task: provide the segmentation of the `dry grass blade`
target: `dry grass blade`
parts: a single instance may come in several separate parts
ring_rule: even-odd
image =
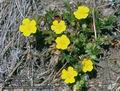
[[[93,26],[95,39],[97,39],[97,34],[95,21],[95,0],[93,0],[93,8],[92,12],[93,22]]]

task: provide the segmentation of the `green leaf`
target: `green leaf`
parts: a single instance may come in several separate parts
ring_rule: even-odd
[[[45,15],[45,23],[49,25],[46,27],[49,27],[52,22],[54,17],[58,15],[58,14],[56,10],[52,10],[50,8]]]
[[[64,19],[68,21],[68,24],[69,22],[71,26],[75,26],[75,18],[72,12],[68,11],[66,12],[64,12],[63,15]]]
[[[63,0],[65,6],[68,11],[71,11],[71,7],[68,1],[69,0]]]
[[[87,45],[86,43],[85,51],[88,55],[94,59],[96,59],[98,54],[100,54],[101,50],[100,52],[100,46],[98,45],[95,44],[97,43],[88,43]]]

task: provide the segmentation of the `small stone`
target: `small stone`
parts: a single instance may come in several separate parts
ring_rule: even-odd
[[[115,83],[108,85],[108,90],[112,90],[116,85],[116,83]]]
[[[3,3],[3,0],[0,0],[0,3]]]
[[[103,9],[103,13],[102,11],[103,16],[109,16],[114,14],[114,12],[115,14],[114,9],[110,8],[107,8]]]
[[[92,87],[87,90],[89,91],[96,91],[96,89]]]

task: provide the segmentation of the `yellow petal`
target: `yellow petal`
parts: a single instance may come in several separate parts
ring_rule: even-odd
[[[75,12],[74,13],[75,17],[78,19],[82,19],[82,18],[79,12],[77,11]]]
[[[89,58],[88,63],[91,65],[93,65],[93,63]]]
[[[69,80],[69,83],[74,83],[75,81],[75,80],[72,76]]]
[[[55,41],[57,43],[61,42],[60,41],[60,37],[57,37]]]
[[[85,62],[84,59],[81,63],[83,67],[85,63]]]
[[[73,67],[69,66],[68,69],[69,72],[72,72],[73,71]]]
[[[64,51],[64,45],[60,42],[59,41],[56,45],[56,48],[59,49],[63,49]]]
[[[76,15],[78,12],[76,11],[72,14]]]
[[[23,31],[23,35],[27,37],[30,36],[31,33],[29,31],[25,31],[24,33]]]
[[[59,24],[60,24],[60,28],[61,32],[65,31],[66,30],[66,26],[64,21],[62,19]]]
[[[56,48],[59,49],[61,48],[61,42],[60,37],[57,37],[55,41],[56,43]]]
[[[82,71],[86,73],[87,71],[86,67],[84,67],[83,66]]]
[[[60,25],[56,26],[54,32],[57,34],[61,34],[64,30],[63,26],[58,26]]]
[[[37,28],[34,26],[32,27],[31,28],[31,33],[36,33]]]
[[[85,6],[79,6],[78,9],[79,10],[84,13],[88,13],[89,12],[89,8]]]
[[[58,49],[63,49],[61,45],[57,44],[56,47]]]
[[[64,69],[63,68],[61,78],[64,79],[68,78],[67,77],[67,71]]]
[[[51,30],[55,30],[55,26],[53,24],[51,27]]]
[[[77,11],[76,11],[73,13],[76,18]]]
[[[70,66],[69,65],[68,70],[72,75],[73,76],[77,76],[78,74],[76,70],[74,70],[74,68]]]
[[[64,83],[65,82],[67,85],[69,83],[69,79],[65,79]]]
[[[88,70],[90,73],[93,69],[93,66],[88,66]]]
[[[66,80],[64,82],[68,84],[69,83],[74,83],[75,81],[75,79],[73,77],[71,78],[64,79]]]
[[[88,14],[82,14],[80,17],[84,19],[87,18]]]
[[[23,32],[26,31],[26,27],[24,25],[20,25],[19,27],[19,31]]]
[[[77,13],[75,16],[77,19],[83,19],[84,17],[84,15],[80,14]]]
[[[28,18],[24,18],[22,22],[24,24],[29,24],[30,23],[30,19]]]
[[[56,27],[57,28],[53,31],[57,34],[61,34],[62,32],[60,28]]]
[[[36,25],[36,21],[34,20],[33,20],[29,23],[31,23],[31,25],[35,26]]]
[[[62,19],[59,24],[61,25],[65,25],[65,23]]]
[[[73,76],[77,76],[78,74],[78,72],[76,71],[71,72],[75,75]]]
[[[61,28],[61,32],[65,31],[66,30],[66,26],[64,25],[62,25]]]
[[[65,43],[66,44],[68,44],[66,45],[70,44],[70,40],[69,39],[66,35],[62,35],[61,37],[63,41],[64,39]]]
[[[56,21],[55,19],[53,22],[53,25],[57,25],[58,23],[57,19]]]
[[[62,51],[63,50],[67,49],[67,46],[61,46]]]

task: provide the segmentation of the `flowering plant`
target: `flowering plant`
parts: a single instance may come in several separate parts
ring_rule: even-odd
[[[30,20],[29,18],[24,18],[21,25],[19,27],[20,33],[21,31],[26,38],[32,34],[34,34],[37,40],[38,37],[37,43],[38,41],[43,41],[44,43],[39,45],[44,45],[46,49],[47,47],[49,51],[48,56],[56,56],[55,52],[58,52],[57,55],[56,61],[57,59],[56,65],[59,61],[63,67],[61,72],[59,76],[61,77],[62,81],[63,81],[70,86],[75,90],[79,90],[83,87],[87,87],[87,83],[89,79],[85,79],[87,77],[89,78],[90,74],[91,73],[95,70],[95,66],[100,56],[102,47],[101,47],[104,43],[105,40],[107,40],[107,35],[103,34],[102,31],[104,29],[108,29],[108,30],[113,28],[114,20],[115,22],[115,17],[105,17],[107,18],[98,17],[95,21],[95,15],[100,16],[99,12],[98,11],[94,11],[92,15],[90,11],[93,11],[93,9],[86,5],[78,5],[77,9],[71,9],[70,4],[65,0],[64,1],[64,2],[67,8],[68,9],[61,14],[54,10],[53,11],[51,10],[47,11],[47,12],[44,17],[44,22],[45,22],[42,28],[39,26],[37,30],[36,22],[34,19]],[[64,66],[64,63],[68,63],[66,64]]]

